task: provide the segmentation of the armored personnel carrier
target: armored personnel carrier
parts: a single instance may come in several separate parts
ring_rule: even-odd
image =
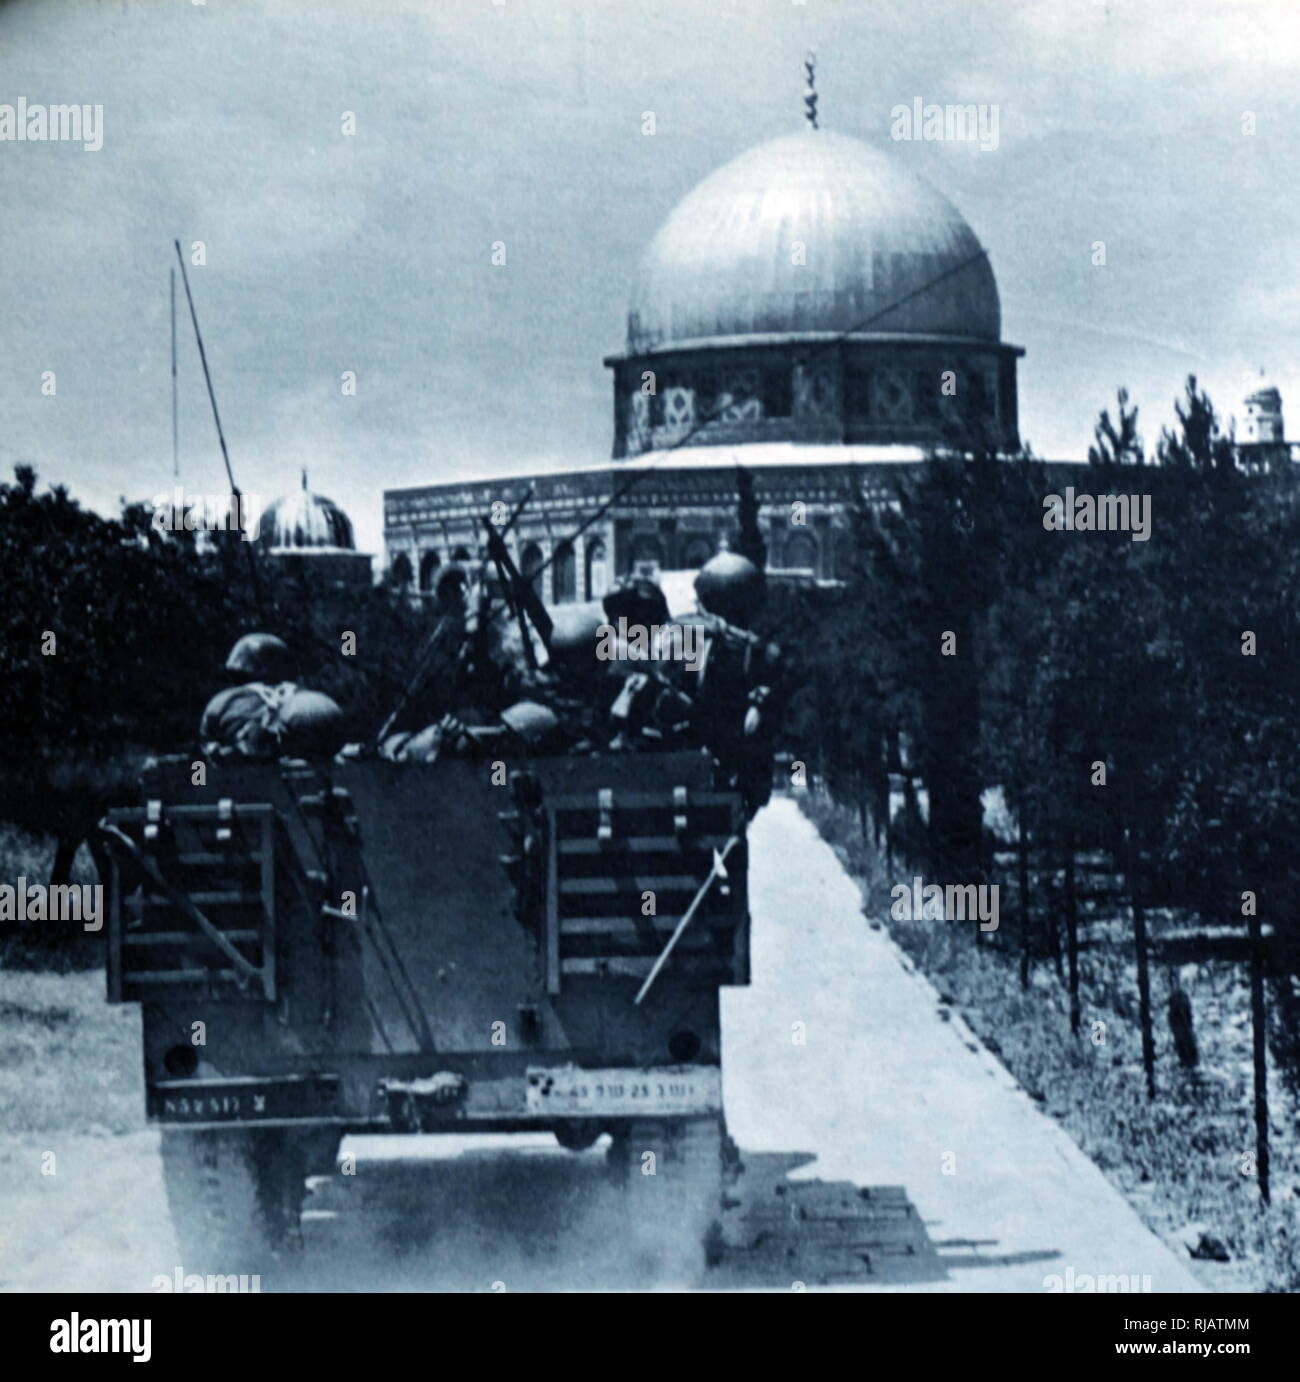
[[[745,809],[705,751],[397,764],[380,760],[209,763],[201,786],[188,759],[161,759],[146,772],[139,806],[111,811],[102,826],[114,850],[108,959],[109,1000],[141,1003],[147,1116],[161,1128],[166,1189],[186,1267],[231,1271],[295,1240],[307,1174],[332,1170],[342,1134],[551,1131],[565,1148],[582,1149],[609,1133],[608,1162],[634,1204],[653,1196],[653,1213],[678,1221],[709,1256],[727,1153],[720,1070],[719,987],[749,982]]]

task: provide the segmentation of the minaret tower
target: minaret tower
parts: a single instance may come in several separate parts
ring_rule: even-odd
[[[1281,397],[1277,388],[1269,382],[1261,369],[1244,401],[1245,412],[1241,440],[1245,445],[1281,445],[1284,441],[1284,428]]]

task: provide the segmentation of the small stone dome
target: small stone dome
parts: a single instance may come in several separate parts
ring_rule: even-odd
[[[259,521],[258,541],[261,546],[273,550],[356,550],[352,523],[346,513],[329,498],[311,492],[307,487],[307,476],[304,470],[301,490],[274,500],[264,510]]]
[[[1248,382],[1244,401],[1248,406],[1253,404],[1262,409],[1278,410],[1281,406],[1281,395],[1277,387],[1262,368]]]

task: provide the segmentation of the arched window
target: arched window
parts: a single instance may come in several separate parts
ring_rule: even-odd
[[[656,575],[664,560],[662,546],[657,538],[649,535],[644,535],[634,539],[631,552],[632,569],[635,574]]]
[[[390,580],[395,587],[402,589],[409,587],[413,578],[412,565],[409,556],[405,553],[398,553],[390,565]]]
[[[762,377],[762,415],[767,418],[788,418],[791,412],[792,380],[789,365],[764,369]]]
[[[457,567],[448,567],[437,581],[436,590],[436,597],[439,604],[445,607],[451,607],[463,601],[465,597],[466,579],[463,571]]]
[[[586,599],[591,600],[600,599],[607,593],[609,585],[607,554],[604,543],[598,539],[592,539],[587,542],[585,554],[586,576]]]
[[[826,576],[843,580],[853,569],[855,554],[855,547],[852,531],[846,528],[836,527],[831,531],[829,544],[827,550],[827,565]]]
[[[785,567],[791,570],[805,570],[816,574],[818,567],[818,544],[811,534],[797,532],[787,539],[785,550]]]
[[[522,550],[520,561],[520,573],[527,579],[531,580],[540,597],[542,593],[542,581],[540,573],[545,559],[541,547],[535,543],[528,543]]]
[[[684,559],[684,569],[693,570],[698,569],[708,562],[714,553],[714,543],[710,538],[696,537],[689,540],[685,548]]]
[[[566,539],[557,546],[552,566],[553,599],[555,603],[573,601],[577,598],[576,581],[576,558],[572,543]]]
[[[430,550],[421,555],[419,571],[419,587],[421,591],[432,591],[435,587],[437,579],[437,574],[440,564],[440,559],[436,551]]]

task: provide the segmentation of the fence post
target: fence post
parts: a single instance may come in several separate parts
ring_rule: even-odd
[[[1017,813],[1017,862],[1019,901],[1020,945],[1019,979],[1022,989],[1029,989],[1030,935],[1028,869],[1025,822],[1025,806],[1022,798]]]
[[[1267,1017],[1264,989],[1264,954],[1261,924],[1257,907],[1252,906],[1247,919],[1250,955],[1250,976],[1253,1052],[1254,1116],[1256,1134],[1256,1166],[1261,1199],[1266,1204],[1270,1204],[1269,1124],[1267,1086],[1267,1052],[1266,1037]]]
[[[1068,969],[1068,986],[1070,1005],[1070,1022],[1072,1034],[1077,1035],[1081,1024],[1081,1014],[1079,992],[1078,937],[1075,842],[1072,831],[1066,837],[1065,885]]]
[[[1125,870],[1133,921],[1137,969],[1142,1050],[1148,1100],[1155,1100],[1154,1066],[1154,1045],[1151,1014],[1148,945],[1145,914],[1140,895],[1140,887],[1136,874],[1136,855],[1129,828],[1125,827],[1123,833],[1125,852]]]

